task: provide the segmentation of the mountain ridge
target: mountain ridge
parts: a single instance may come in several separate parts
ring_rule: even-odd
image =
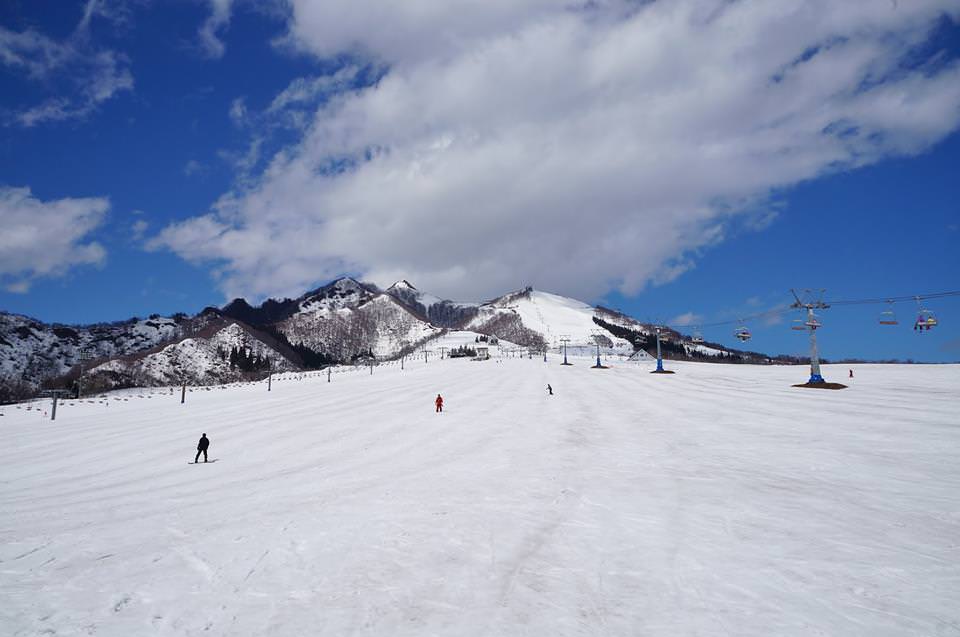
[[[31,395],[44,386],[72,388],[84,365],[89,388],[179,382],[206,384],[255,378],[271,371],[315,368],[330,364],[398,358],[451,331],[465,331],[469,341],[482,334],[537,351],[558,348],[563,342],[589,353],[598,341],[610,351],[628,354],[640,349],[650,350],[652,327],[624,314],[526,286],[481,303],[453,301],[422,292],[404,278],[385,289],[350,277],[341,277],[294,298],[268,299],[256,306],[239,297],[220,307],[208,306],[192,317],[181,312],[166,318],[153,313],[149,318],[88,325],[47,324],[28,316],[0,312],[0,401]],[[663,344],[673,357],[771,362],[765,355],[734,350],[720,346],[694,345],[672,330],[666,331]]]

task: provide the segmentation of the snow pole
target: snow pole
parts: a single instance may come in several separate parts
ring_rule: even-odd
[[[331,369],[332,368],[328,367],[328,374],[327,372],[328,379],[328,383],[332,382],[331,381]]]
[[[269,393],[272,389],[272,372],[268,374],[268,391]]]
[[[181,403],[182,404],[186,403],[185,402],[186,387],[186,383],[185,380],[182,384]]]

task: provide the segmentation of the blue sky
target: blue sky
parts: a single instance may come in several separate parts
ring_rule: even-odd
[[[955,2],[863,3],[852,9],[815,1],[776,11],[767,3],[598,3],[580,11],[550,0],[508,5],[440,5],[424,13],[347,1],[254,3],[222,0],[171,3],[115,0],[71,3],[6,2],[0,9],[0,214],[7,240],[0,245],[0,308],[50,321],[81,323],[198,309],[231,298],[294,295],[346,273],[384,284],[405,277],[426,291],[466,299],[483,299],[526,284],[623,309],[637,318],[711,323],[767,310],[787,301],[789,287],[823,287],[834,300],[959,290],[960,27]],[[876,326],[877,306],[828,310],[821,336],[826,356],[960,360],[960,301],[931,302],[942,325],[927,335]],[[754,350],[801,354],[806,344],[787,328],[784,324],[754,324]],[[704,330],[708,339],[732,343],[732,326]],[[904,323],[914,308],[899,306]]]

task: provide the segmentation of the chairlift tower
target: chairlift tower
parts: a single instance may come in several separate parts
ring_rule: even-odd
[[[602,365],[600,353],[600,341],[601,337],[605,336],[604,332],[599,330],[593,330],[591,333],[594,339],[597,348],[596,355],[596,365],[591,368],[598,369],[606,369],[606,366]]]
[[[562,344],[564,359],[562,365],[571,365],[567,359],[567,345],[571,339],[569,336],[563,336],[558,339]]]
[[[815,309],[826,309],[830,306],[821,299],[825,289],[818,290],[815,299],[811,290],[805,290],[804,295],[807,300],[802,300],[795,290],[790,289],[796,301],[789,307],[796,309],[806,310],[807,314],[805,324],[810,333],[810,344],[811,374],[808,383],[826,383],[821,373],[816,336],[816,331],[821,325],[814,312]]]
[[[657,323],[652,325],[655,333],[657,346],[657,368],[651,372],[653,374],[674,374],[675,372],[671,370],[667,370],[663,368],[663,362],[661,346],[661,334],[666,328],[663,324]]]
[[[56,416],[58,401],[61,397],[65,397],[71,393],[69,390],[63,389],[54,389],[52,390],[44,390],[41,394],[52,399],[51,421],[55,420]]]
[[[664,372],[663,366],[661,347],[661,338],[660,340],[661,329],[662,329],[660,325],[656,325],[654,329],[655,329],[657,350],[657,363],[656,372]]]
[[[80,350],[79,363],[79,373],[77,383],[77,399],[82,398],[82,387],[84,367],[84,363],[92,359],[92,353],[89,347],[85,347]]]

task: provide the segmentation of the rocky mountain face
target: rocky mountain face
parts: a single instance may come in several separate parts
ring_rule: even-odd
[[[129,355],[177,338],[190,328],[190,320],[184,316],[167,317],[153,316],[147,319],[133,319],[121,322],[86,326],[72,326],[57,324],[46,324],[26,316],[0,312],[0,400],[33,392],[42,381],[64,375],[84,362],[88,367],[98,361]]]
[[[359,357],[390,358],[412,350],[441,333],[442,329],[431,324],[424,315],[390,294],[381,292],[372,286],[359,283],[351,279],[341,279],[302,297],[295,312],[274,324],[274,328],[292,344],[315,352],[333,361],[351,361]]]
[[[256,307],[239,298],[221,308],[209,307],[196,316],[158,317],[87,326],[49,325],[25,316],[0,313],[0,401],[33,395],[42,386],[75,389],[83,368],[83,387],[89,391],[122,386],[221,383],[262,376],[269,372],[319,367],[330,363],[347,363],[369,358],[386,359],[404,354],[443,333],[444,327],[432,324],[424,313],[372,285],[344,277],[295,299],[269,300]]]
[[[269,300],[256,307],[239,298],[221,308],[209,307],[196,316],[178,315],[85,326],[49,325],[22,315],[0,313],[0,401],[33,395],[42,387],[75,388],[83,364],[85,387],[90,391],[122,386],[219,383],[261,377],[270,372],[322,367],[328,364],[397,358],[454,329],[483,334],[534,349],[557,348],[565,340],[570,347],[591,348],[599,338],[602,346],[624,353],[652,348],[652,328],[617,312],[528,288],[482,303],[465,303],[442,299],[419,291],[407,281],[399,281],[385,290],[350,278],[341,278],[295,299]],[[675,357],[711,359],[733,355],[731,350],[692,342],[669,330],[664,333],[664,343]],[[742,351],[738,360],[749,362],[769,362]]]
[[[208,314],[206,324],[191,335],[171,343],[92,366],[86,373],[83,382],[87,391],[97,391],[123,386],[139,386],[224,383],[236,381],[270,372],[290,371],[302,368],[302,362],[295,352],[267,334],[235,321]],[[68,374],[65,380],[72,381],[78,374]]]
[[[420,292],[405,279],[396,283],[385,291],[432,324],[441,328],[458,329],[472,320],[477,314],[479,305],[475,303],[466,303],[447,300]]]

